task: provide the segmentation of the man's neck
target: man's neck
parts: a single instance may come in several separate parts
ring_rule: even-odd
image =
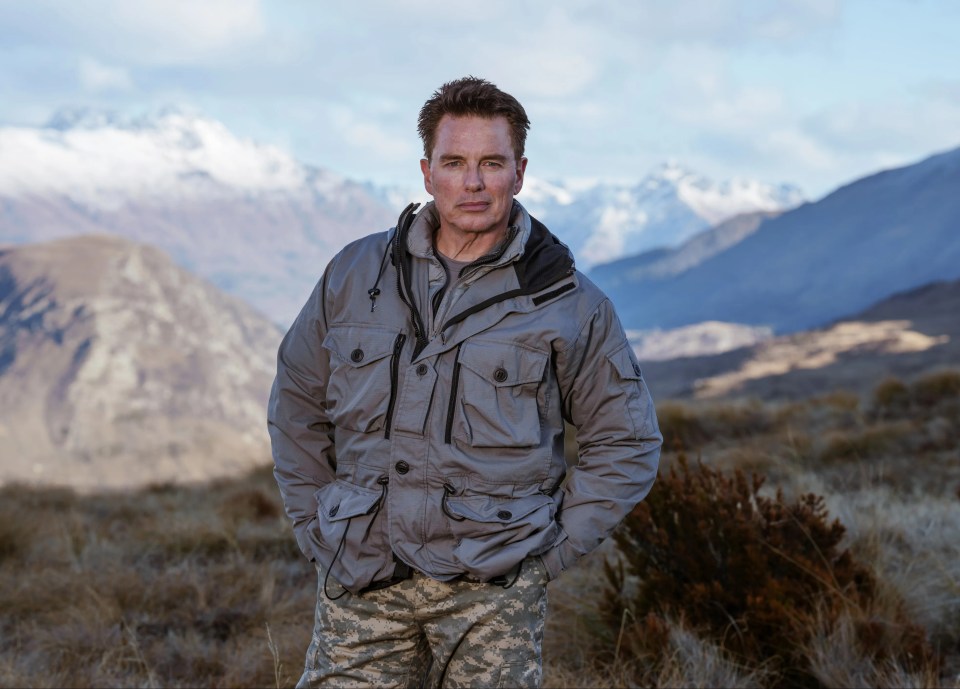
[[[435,249],[448,258],[460,262],[471,262],[492,252],[507,235],[507,227],[480,233],[468,233],[456,232],[441,225],[436,234],[435,241]]]

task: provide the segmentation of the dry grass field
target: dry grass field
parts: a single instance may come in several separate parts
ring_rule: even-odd
[[[663,473],[648,504],[621,529],[620,548],[612,541],[552,585],[545,648],[545,685],[556,687],[805,686],[960,687],[960,372],[940,371],[912,381],[881,381],[867,400],[841,390],[816,399],[778,404],[743,401],[659,404],[666,443]],[[270,471],[268,467],[236,480],[203,487],[157,486],[137,493],[78,495],[68,491],[7,486],[0,493],[0,686],[264,687],[294,685],[309,638],[316,588],[313,568],[300,556],[282,511]],[[650,592],[648,584],[669,573],[672,554],[689,569],[673,573],[679,583]],[[805,566],[790,552],[807,539],[818,545]],[[819,510],[797,507],[809,493],[822,497]],[[712,599],[711,566],[717,579],[735,574]],[[670,531],[670,514],[677,524],[695,516],[694,529]],[[790,518],[803,527],[778,545]],[[767,480],[753,492],[750,474],[763,474]],[[681,581],[692,571],[706,572],[706,580]],[[786,643],[773,649],[758,633]],[[738,470],[747,478],[738,489],[734,476]],[[624,562],[624,577],[610,576]],[[839,532],[826,528],[838,518]]]

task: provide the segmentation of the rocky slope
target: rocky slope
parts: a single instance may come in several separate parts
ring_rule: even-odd
[[[277,328],[245,304],[181,269],[161,251],[112,236],[86,236],[0,250],[0,482],[14,481],[69,485],[82,488],[120,488],[156,482],[196,481],[233,474],[255,464],[269,462],[269,448],[265,425],[265,405],[274,370],[274,356],[281,334]]]

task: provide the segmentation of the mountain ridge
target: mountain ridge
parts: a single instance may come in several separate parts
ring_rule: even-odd
[[[960,278],[960,194],[960,149],[953,149],[905,167],[883,171],[852,182],[813,203],[807,203],[763,222],[755,232],[690,269],[662,280],[626,280],[610,287],[604,279],[597,280],[617,305],[627,328],[678,327],[706,320],[718,320],[773,328],[778,332],[808,329],[857,312],[891,294],[940,279]]]
[[[350,240],[391,227],[408,200],[426,200],[426,193],[417,185],[408,190],[349,180],[318,167],[303,164],[281,149],[234,136],[221,122],[184,109],[170,108],[134,119],[94,109],[65,109],[53,115],[45,128],[0,127],[0,242],[29,243],[71,235],[107,232],[160,247],[185,267],[248,301],[278,324],[290,324],[331,257]],[[790,204],[800,191],[742,180],[714,183],[675,164],[666,164],[635,184],[552,184],[529,177],[519,199],[574,250],[580,266],[587,267],[595,256],[637,252],[652,242],[674,245],[710,224],[701,215],[712,217],[771,203],[783,193]]]

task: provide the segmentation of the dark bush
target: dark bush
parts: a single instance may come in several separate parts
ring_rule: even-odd
[[[960,372],[950,370],[929,374],[918,379],[911,384],[910,389],[911,396],[915,403],[923,407],[933,407],[942,402],[960,398]]]
[[[910,392],[907,386],[900,380],[891,376],[880,382],[873,391],[872,410],[875,416],[882,418],[888,416],[902,414],[908,410],[910,403]]]
[[[717,439],[743,439],[770,431],[773,425],[773,421],[768,410],[758,403],[721,403],[704,406],[692,407],[676,402],[666,402],[659,405],[657,412],[659,424],[664,437],[665,444],[668,449],[693,449]]]
[[[779,490],[774,498],[760,495],[763,477],[746,478],[740,471],[729,477],[701,464],[692,467],[682,455],[675,470],[661,477],[648,498],[632,512],[614,535],[622,557],[617,565],[606,567],[604,612],[621,658],[654,658],[662,649],[662,634],[649,632],[663,627],[656,620],[677,619],[718,643],[740,663],[769,667],[783,686],[819,686],[809,669],[802,649],[818,614],[836,617],[845,606],[866,604],[875,592],[875,578],[840,545],[845,529],[837,520],[829,521],[823,498],[810,493],[788,503]]]

